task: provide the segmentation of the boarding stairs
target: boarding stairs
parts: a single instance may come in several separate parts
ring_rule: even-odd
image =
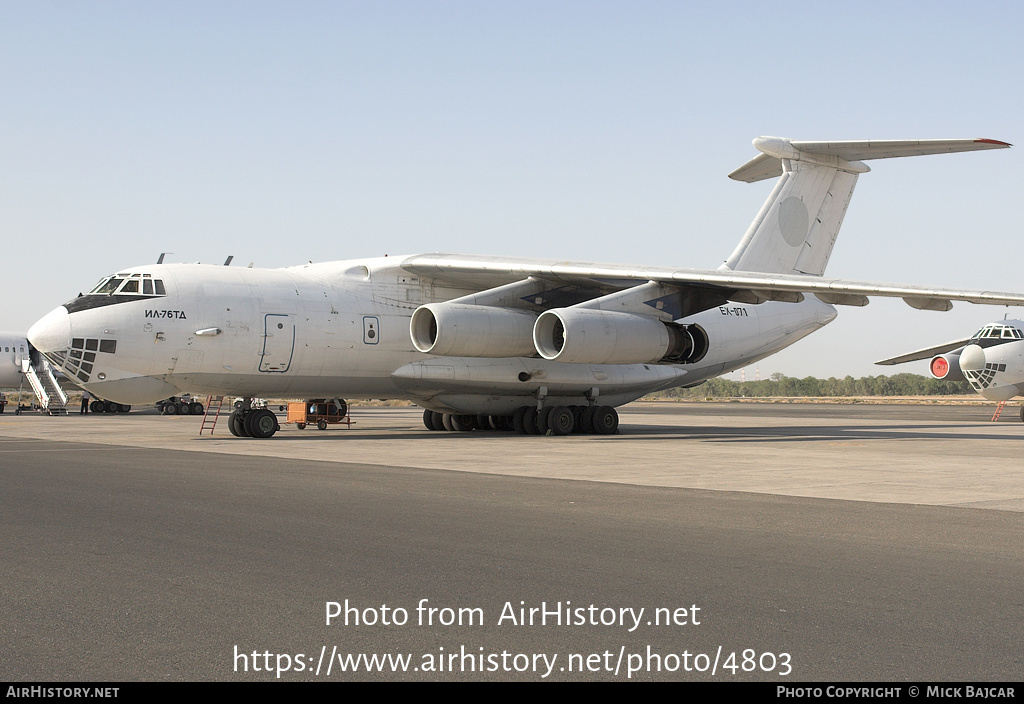
[[[58,383],[51,366],[45,359],[40,358],[39,362],[34,364],[28,359],[22,360],[22,371],[29,382],[43,412],[49,415],[67,415],[67,407],[68,397]]]
[[[202,435],[205,430],[209,429],[212,436],[222,408],[224,396],[220,396],[208,396],[204,416],[199,434]]]

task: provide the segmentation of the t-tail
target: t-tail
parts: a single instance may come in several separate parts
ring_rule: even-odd
[[[729,175],[734,180],[753,182],[773,177],[781,177],[736,249],[721,268],[728,270],[821,276],[824,272],[855,187],[858,175],[870,170],[863,160],[1005,148],[1012,145],[989,139],[952,140],[844,141],[795,141],[774,137],[759,137],[752,143],[762,153]]]

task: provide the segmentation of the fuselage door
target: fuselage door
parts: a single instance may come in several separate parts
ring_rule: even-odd
[[[260,362],[259,371],[269,373],[286,373],[290,367],[294,352],[296,335],[294,318],[290,315],[282,314],[264,314],[265,326]]]

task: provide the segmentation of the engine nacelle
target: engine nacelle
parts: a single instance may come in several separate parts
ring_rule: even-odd
[[[525,310],[450,303],[438,303],[421,306],[413,313],[410,324],[410,332],[413,345],[420,352],[438,355],[468,357],[531,357],[535,355],[532,335],[536,314]]]
[[[959,365],[960,352],[956,351],[936,356],[929,362],[929,372],[933,378],[945,381],[965,381],[966,379]]]
[[[708,338],[703,329],[696,325],[686,326],[663,322],[653,317],[628,313],[582,308],[564,308],[546,311],[538,317],[533,330],[533,340],[537,352],[546,359],[563,362],[593,364],[630,364],[663,362],[688,363],[698,361],[708,350]]]

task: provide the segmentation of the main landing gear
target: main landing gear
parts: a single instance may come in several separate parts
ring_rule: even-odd
[[[256,409],[248,408],[249,403],[244,403],[242,408],[234,410],[228,418],[228,426],[231,434],[238,437],[269,438],[275,434],[280,428],[276,415],[267,408],[260,408]]]
[[[617,411],[611,406],[545,406],[539,410],[532,406],[521,406],[511,415],[470,415],[450,414],[425,410],[423,416],[424,425],[429,430],[465,431],[478,430],[513,431],[519,434],[540,435],[567,435],[575,433],[608,435],[616,433],[619,421]]]

